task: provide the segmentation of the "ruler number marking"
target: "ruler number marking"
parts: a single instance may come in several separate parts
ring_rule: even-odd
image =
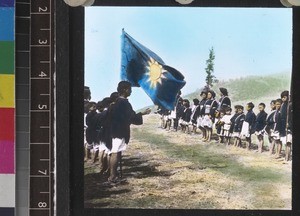
[[[39,12],[47,12],[48,10],[48,9],[45,5],[44,8],[40,7],[39,8]]]
[[[38,205],[39,208],[46,208],[47,207],[47,203],[45,202],[39,202]]]
[[[44,175],[47,175],[47,170],[44,171],[44,172],[40,170],[38,170],[38,173],[40,173]]]
[[[38,76],[41,77],[46,77],[48,75],[42,71],[41,72]]]
[[[43,40],[39,39],[38,42],[41,46],[42,45],[48,44],[48,40],[47,39]]]
[[[38,107],[39,110],[42,110],[47,109],[47,105],[43,105],[39,104]]]

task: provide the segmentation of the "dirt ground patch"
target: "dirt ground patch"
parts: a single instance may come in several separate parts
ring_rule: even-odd
[[[99,164],[85,163],[85,208],[152,208],[209,209],[291,209],[291,162],[286,163],[281,159],[275,159],[266,152],[258,153],[254,150],[248,150],[218,143],[214,140],[209,143],[201,142],[201,134],[185,134],[180,131],[174,132],[158,128],[159,116],[153,114],[146,117],[142,126],[132,126],[132,137],[127,149],[123,154],[123,177],[127,180],[117,185],[105,185],[108,176],[101,176],[97,173]]]

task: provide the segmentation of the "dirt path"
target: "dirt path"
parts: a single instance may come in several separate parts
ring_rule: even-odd
[[[184,134],[180,132],[171,132],[158,128],[158,115],[150,115],[145,118],[144,126],[132,126],[132,138],[126,152],[123,153],[123,175],[127,181],[115,186],[109,186],[102,184],[106,181],[106,176],[99,176],[97,164],[85,163],[85,207],[90,208],[96,207],[115,208],[163,208],[230,209],[291,209],[291,163],[286,163],[282,160],[269,156],[267,152],[261,154],[243,149],[217,143],[213,141],[209,143],[204,143],[200,141],[201,134],[192,135]]]

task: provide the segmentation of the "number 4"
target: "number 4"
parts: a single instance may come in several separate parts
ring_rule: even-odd
[[[42,71],[41,72],[38,76],[41,77],[46,77],[48,75]]]

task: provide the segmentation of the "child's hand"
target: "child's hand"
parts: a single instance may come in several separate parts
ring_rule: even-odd
[[[142,115],[146,115],[151,113],[151,109],[149,108],[147,108],[147,109],[142,112],[141,111]]]

